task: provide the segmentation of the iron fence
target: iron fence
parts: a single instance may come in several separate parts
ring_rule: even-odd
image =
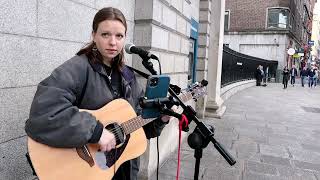
[[[258,65],[262,65],[265,73],[267,68],[268,66],[268,79],[272,78],[276,78],[276,72],[278,64],[278,62],[277,61],[261,59],[262,58],[253,57],[248,55],[242,54],[233,50],[226,46],[224,46],[223,49],[222,67],[221,82],[221,87],[240,81],[248,80],[256,78],[255,77],[255,72],[258,66]]]

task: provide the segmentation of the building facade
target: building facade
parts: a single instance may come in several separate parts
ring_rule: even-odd
[[[272,0],[268,1],[258,0],[245,0],[241,1],[237,0],[226,0],[225,21],[225,31],[224,44],[228,45],[230,48],[241,53],[269,60],[275,60],[279,62],[278,70],[286,66],[290,67],[295,64],[298,67],[305,66],[310,56],[310,47],[308,43],[311,39],[312,20],[313,14],[314,0]],[[287,50],[290,48],[295,49],[295,54],[291,55],[288,55]]]
[[[315,5],[314,10],[312,28],[312,36],[311,38],[312,42],[313,42],[311,55],[312,55],[311,59],[311,63],[317,64],[318,67],[320,67],[319,64],[320,66],[320,2],[318,1]]]

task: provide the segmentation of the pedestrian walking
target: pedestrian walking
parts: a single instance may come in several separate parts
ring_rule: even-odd
[[[284,68],[282,73],[283,75],[283,82],[284,88],[282,89],[286,89],[287,87],[287,86],[289,79],[289,73],[290,73],[288,68],[286,65],[285,68]]]
[[[294,64],[290,70],[290,74],[291,84],[294,88],[295,80],[295,79],[297,75],[297,70]]]
[[[301,82],[303,88],[304,86],[305,80],[308,75],[308,72],[306,67],[303,67],[303,68],[300,73],[301,78]]]
[[[314,75],[315,75],[313,67],[309,69],[308,72],[308,81],[309,79],[308,85],[311,89],[314,83],[313,80],[314,82]]]
[[[315,87],[316,87],[318,79],[318,73],[319,75],[317,67],[315,67],[313,72],[314,72],[313,80],[314,86]]]

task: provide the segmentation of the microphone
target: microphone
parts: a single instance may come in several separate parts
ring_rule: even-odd
[[[142,59],[147,58],[155,59],[158,60],[158,57],[154,55],[147,51],[137,47],[133,44],[131,43],[127,44],[125,46],[125,51],[129,54],[138,54]]]

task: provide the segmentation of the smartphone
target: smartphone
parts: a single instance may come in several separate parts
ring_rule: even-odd
[[[145,97],[149,100],[167,97],[169,87],[170,83],[170,77],[166,75],[152,75],[148,77],[145,94]],[[155,107],[151,107],[147,108],[143,108],[142,111],[142,117],[145,118],[155,118],[160,116],[160,112],[159,108]]]

